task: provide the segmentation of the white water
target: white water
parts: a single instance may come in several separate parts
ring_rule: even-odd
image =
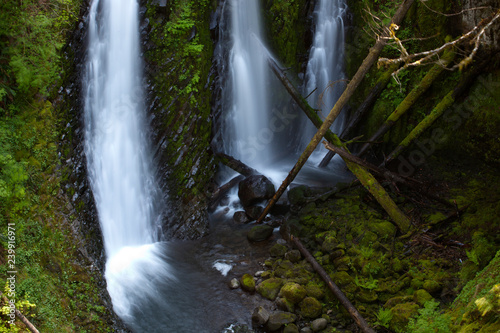
[[[95,0],[92,4],[89,17],[89,44],[87,65],[83,86],[85,90],[85,150],[91,187],[94,196],[103,237],[106,256],[105,276],[115,312],[124,319],[130,316],[138,297],[146,298],[155,294],[155,280],[173,278],[157,247],[154,222],[160,218],[154,207],[159,193],[152,171],[151,160],[145,135],[147,131],[143,117],[143,100],[139,38],[138,3],[134,0]]]
[[[267,133],[266,129],[269,127],[269,98],[267,92],[268,77],[267,52],[262,43],[259,0],[230,0],[231,12],[231,40],[232,44],[229,56],[229,62],[232,97],[229,113],[231,133],[229,138],[225,138],[227,143],[226,152],[249,165],[257,167],[267,167],[272,154],[272,148],[269,143],[272,139],[272,133]]]
[[[310,94],[308,101],[311,106],[317,109],[321,110],[320,115],[324,120],[345,88],[345,83],[338,81],[345,78],[344,69],[344,20],[347,8],[344,0],[320,0],[317,4],[314,12],[315,18],[314,38],[312,47],[310,53],[306,71],[305,95]],[[317,130],[309,121],[306,126],[304,126],[302,135],[303,141],[303,149],[307,145]],[[333,132],[339,134],[343,126],[344,119],[342,112],[331,127]],[[320,159],[325,154],[317,154]]]

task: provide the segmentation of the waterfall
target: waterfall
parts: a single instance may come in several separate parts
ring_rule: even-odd
[[[103,237],[106,259],[105,277],[114,308],[118,315],[125,317],[131,315],[133,304],[141,297],[146,297],[154,291],[152,274],[158,277],[171,276],[156,244],[155,225],[160,213],[154,207],[160,192],[153,176],[152,161],[147,144],[143,100],[139,34],[138,4],[136,0],[95,0],[92,4],[89,16],[89,40],[86,70],[83,81],[85,128],[85,150],[89,180],[94,197]]]
[[[268,144],[273,140],[272,133],[268,132],[269,116],[269,99],[266,86],[268,82],[267,51],[262,43],[259,1],[253,0],[229,0],[231,21],[230,26],[231,34],[230,38],[229,65],[228,71],[229,81],[226,89],[232,94],[228,99],[226,122],[223,129],[226,133],[224,135],[225,151],[249,165],[260,167],[267,167],[272,154],[272,145]]]
[[[343,62],[344,60],[344,19],[347,8],[344,0],[319,0],[314,10],[315,22],[313,43],[310,53],[306,71],[305,88],[304,94],[309,95],[308,101],[311,106],[317,109],[321,110],[320,115],[324,120],[345,88],[345,83],[341,82],[333,83],[337,81],[345,78]],[[303,149],[307,145],[317,130],[309,121],[306,126],[304,126],[302,135],[303,141]],[[339,134],[343,126],[343,115],[341,113],[330,129],[335,133]]]

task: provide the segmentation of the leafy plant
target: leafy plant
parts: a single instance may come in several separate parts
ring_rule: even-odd
[[[377,314],[376,313],[377,321],[376,320],[375,324],[386,328],[389,328],[389,324],[393,317],[393,314],[391,310],[389,309],[380,308]]]
[[[451,320],[450,316],[445,314],[441,314],[439,310],[439,302],[433,300],[425,302],[425,303],[423,308],[418,310],[419,314],[418,318],[411,318],[407,327],[407,332],[410,333],[446,333],[450,332]]]

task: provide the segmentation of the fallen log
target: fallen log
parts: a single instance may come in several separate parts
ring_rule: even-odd
[[[248,177],[248,176],[256,174],[261,174],[258,172],[254,169],[248,166],[239,160],[238,160],[233,157],[223,153],[214,153],[214,154],[218,159],[221,163],[225,165],[244,176]]]
[[[225,184],[221,186],[214,191],[210,200],[209,209],[211,211],[213,211],[219,203],[222,198],[230,189],[239,184],[239,182],[245,179],[245,176],[241,175],[239,175],[233,178]]]
[[[374,46],[370,49],[369,53],[348,85],[313,138],[275,194],[270,200],[257,220],[257,223],[261,223],[270,210],[279,199],[286,189],[296,176],[327,132],[334,121],[355,91],[368,71],[376,61],[386,43],[384,36],[380,36],[377,40]],[[389,214],[401,230],[407,230],[410,226],[410,221],[399,209],[390,198],[374,177],[359,166],[351,162],[346,163],[350,169],[362,183],[374,196]],[[414,1],[415,0],[406,0],[401,4],[393,18],[391,24],[399,24]],[[343,146],[339,138],[335,136],[337,140],[333,144]]]
[[[366,333],[375,333],[375,331],[370,327],[365,319],[353,305],[337,285],[333,281],[327,273],[323,268],[314,258],[296,236],[290,235],[287,239],[289,239],[291,243],[295,245],[297,248],[311,265],[335,296],[346,309],[349,313],[352,318],[361,330]]]
[[[375,85],[368,94],[365,99],[353,114],[350,118],[348,123],[345,128],[339,137],[343,140],[351,136],[354,129],[358,124],[363,117],[372,107],[375,103],[377,99],[385,88],[392,77],[393,71],[397,69],[398,65],[392,65],[379,79]],[[335,155],[334,151],[328,151],[322,161],[320,162],[319,167],[322,168],[326,167]]]
[[[420,82],[406,97],[391,114],[387,118],[384,122],[368,141],[370,141],[364,144],[357,154],[358,156],[362,156],[367,151],[371,145],[371,142],[375,142],[381,137],[399,120],[401,116],[405,114],[417,100],[431,85],[448,64],[452,61],[455,55],[453,51],[446,51],[443,56],[440,63],[433,66]]]

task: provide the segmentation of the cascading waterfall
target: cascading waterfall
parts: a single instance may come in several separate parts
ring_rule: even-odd
[[[308,101],[311,106],[320,110],[323,119],[326,117],[343,91],[345,84],[339,81],[345,78],[343,60],[344,62],[344,19],[347,8],[345,0],[320,0],[317,4],[314,12],[315,18],[314,38],[307,66],[304,94],[309,96]],[[303,129],[302,137],[303,139],[303,148],[307,145],[317,130],[309,121]],[[332,131],[339,134],[343,126],[343,116],[341,113],[332,126]]]
[[[269,100],[266,86],[268,82],[267,51],[262,43],[259,1],[253,0],[232,0],[228,3],[231,7],[231,49],[229,55],[229,69],[230,89],[232,96],[230,103],[229,117],[230,121],[225,124],[227,133],[224,138],[226,152],[240,159],[249,165],[260,167],[267,167],[272,154],[272,146],[268,144],[272,139],[266,131],[269,123]]]
[[[83,85],[85,92],[84,100],[85,122],[85,151],[88,163],[88,172],[103,236],[107,262],[105,275],[115,311],[122,317],[131,316],[138,298],[145,297],[154,291],[152,275],[159,277],[171,276],[166,265],[160,256],[160,251],[155,242],[155,222],[159,217],[159,213],[154,209],[159,192],[153,174],[145,134],[145,122],[143,118],[143,93],[141,89],[141,67],[139,37],[138,5],[136,0],[95,0],[92,4],[89,17],[89,40],[87,65]],[[147,267],[146,271],[141,271],[141,267]]]

